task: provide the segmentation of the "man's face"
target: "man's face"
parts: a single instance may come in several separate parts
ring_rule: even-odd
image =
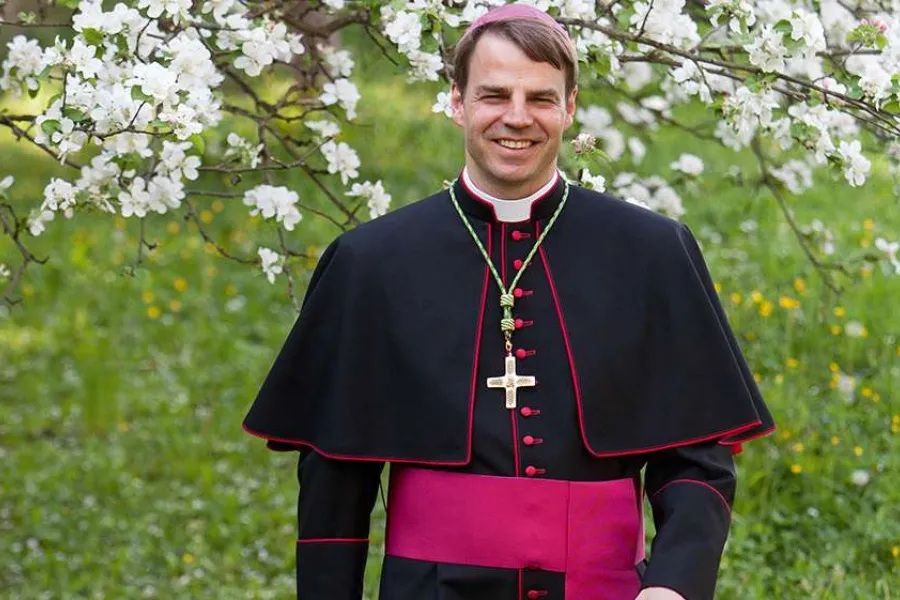
[[[555,169],[563,132],[571,125],[575,107],[576,89],[566,98],[564,72],[547,63],[532,61],[518,46],[504,38],[487,33],[479,39],[472,55],[465,95],[454,83],[451,99],[454,121],[464,129],[467,168],[476,184],[492,195],[508,199],[526,196],[536,191],[550,179]]]

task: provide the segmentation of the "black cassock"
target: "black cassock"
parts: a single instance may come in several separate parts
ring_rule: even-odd
[[[248,433],[267,439],[272,449],[301,448],[297,580],[300,600],[360,600],[370,520],[384,463],[468,474],[588,482],[632,478],[650,500],[657,532],[649,560],[638,565],[644,587],[667,586],[690,600],[713,598],[720,557],[728,532],[736,482],[732,456],[741,443],[774,430],[773,422],[726,320],[698,245],[686,225],[606,195],[569,184],[568,202],[514,291],[516,328],[513,338],[519,374],[536,376],[537,387],[519,389],[517,409],[505,409],[503,390],[487,388],[485,379],[504,373],[504,345],[500,328],[499,290],[445,190],[339,236],[325,251],[312,277],[302,310],[243,424]],[[535,568],[500,568],[436,562],[387,555],[382,568],[380,600],[593,600],[566,596],[564,574]],[[492,207],[456,182],[456,197],[507,285],[511,281],[564,196],[563,180],[532,206],[531,221],[498,223]]]

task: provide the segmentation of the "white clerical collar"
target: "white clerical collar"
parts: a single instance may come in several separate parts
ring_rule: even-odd
[[[501,222],[522,222],[530,219],[532,204],[547,194],[556,184],[560,176],[559,172],[555,171],[549,182],[534,193],[524,198],[512,200],[500,199],[490,195],[478,188],[471,179],[466,166],[462,175],[464,184],[472,194],[480,200],[490,203],[493,207],[496,218]]]

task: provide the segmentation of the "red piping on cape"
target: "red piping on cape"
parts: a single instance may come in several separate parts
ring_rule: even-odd
[[[583,409],[579,382],[574,359],[560,302],[543,245],[538,249],[550,288],[562,334],[571,374],[574,392],[578,409],[580,431],[584,445],[590,454],[597,458],[601,458],[631,455],[680,447],[721,437],[728,437],[748,430],[761,424],[761,420],[757,419],[753,422],[728,430],[692,439],[680,441],[653,447],[614,452],[601,453],[592,448],[587,438],[584,423]],[[540,224],[536,222],[536,236],[540,236]]]
[[[371,541],[367,538],[319,538],[317,539],[297,539],[295,543],[365,543]]]
[[[467,185],[461,171],[458,180],[472,198],[473,198],[478,202],[490,208],[494,220],[497,221],[498,219],[495,208],[493,203],[481,197],[478,192]],[[560,176],[558,170],[555,173],[554,183],[545,194],[532,201],[530,208],[532,211],[535,205],[541,202],[553,193]],[[530,218],[519,222],[527,222]]]
[[[464,461],[434,461],[414,459],[400,459],[389,457],[368,457],[336,454],[326,452],[308,441],[274,437],[252,430],[244,423],[241,428],[247,433],[256,437],[267,440],[298,445],[310,448],[320,455],[330,459],[370,462],[388,462],[402,464],[422,464],[442,466],[460,466],[468,464],[471,460],[473,441],[474,417],[474,409],[477,386],[477,373],[480,351],[480,347],[490,274],[489,268],[485,266],[484,280],[481,303],[476,330],[469,409],[467,454]],[[487,223],[487,251],[489,256],[492,248],[492,228],[490,223]]]
[[[514,471],[516,477],[520,477],[520,464],[518,448],[518,437],[516,417],[516,411],[510,410],[512,436],[514,459]],[[506,248],[506,223],[501,223],[500,237],[501,243],[501,278],[505,287],[507,284],[507,271]]]
[[[677,479],[669,482],[664,485],[654,493],[651,499],[654,499],[667,488],[674,484],[683,483],[688,483],[698,485],[707,489],[716,494],[725,506],[728,512],[731,513],[731,506],[721,492],[711,485],[703,481],[688,479]]]

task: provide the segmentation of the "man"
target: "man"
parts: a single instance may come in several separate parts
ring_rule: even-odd
[[[360,600],[368,546],[369,523],[384,463],[392,463],[380,600],[703,600],[712,598],[735,490],[733,448],[773,429],[773,423],[727,323],[698,246],[686,226],[625,202],[566,183],[557,170],[558,147],[575,111],[577,62],[570,38],[550,16],[527,6],[507,5],[475,21],[458,44],[452,93],[454,119],[465,132],[466,168],[449,189],[345,233],[326,250],[312,278],[301,313],[243,425],[275,449],[301,449],[296,581],[300,600]],[[644,559],[642,503],[647,494],[657,528],[649,561]]]

